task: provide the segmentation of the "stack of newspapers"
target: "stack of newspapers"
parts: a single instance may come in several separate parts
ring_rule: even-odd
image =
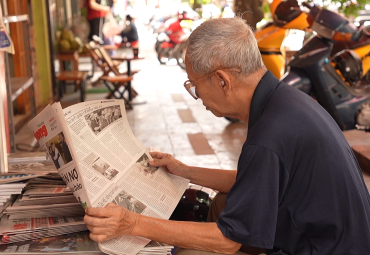
[[[17,195],[11,200],[7,200],[10,204],[4,212],[0,222],[0,254],[35,254],[46,253],[59,254],[63,253],[90,254],[104,254],[99,248],[97,243],[91,240],[87,231],[86,226],[83,221],[84,210],[73,194],[65,184],[58,174],[50,173],[44,175],[30,174],[26,176],[30,177],[25,181],[26,175],[20,177],[19,178],[26,182],[20,182],[14,175],[8,175],[14,183],[7,183],[21,186],[20,191],[21,195]],[[172,246],[166,245],[152,241],[139,251],[138,254],[146,255],[153,254],[171,254]]]
[[[52,172],[59,179],[61,179],[52,163],[46,159],[46,156],[40,156],[40,153],[30,153],[28,154],[17,154],[17,157],[9,157],[8,168],[7,173],[0,174],[0,218],[3,214],[3,211],[12,204],[17,197],[24,190],[32,187],[31,183],[38,177],[41,177],[47,175],[52,175]],[[65,183],[62,181],[61,184],[65,186]]]
[[[1,213],[4,208],[5,204],[11,200],[12,196],[19,194],[21,194],[24,187],[25,187],[26,183],[22,182],[18,182],[20,183],[12,183],[0,184],[0,211]]]
[[[73,194],[65,184],[60,176],[56,173],[47,173],[41,176],[36,174],[24,184],[19,193],[14,199],[10,200],[8,206],[3,210],[0,225],[0,243],[6,244],[28,240],[40,237],[45,237],[87,230],[86,226],[83,221],[84,210]],[[13,184],[21,184],[17,182]]]
[[[0,255],[23,254],[42,254],[46,253],[50,255],[68,254],[95,255],[105,255],[99,248],[98,244],[90,239],[88,231],[79,232],[63,235],[54,236],[52,237],[36,238],[32,240],[5,245],[0,245]],[[138,255],[170,255],[173,247],[165,244],[154,241],[150,241],[143,249],[139,251]]]
[[[6,174],[1,174],[0,177],[0,216],[1,218],[2,213],[10,203],[9,202],[14,200],[14,199],[17,195],[22,193],[22,191],[28,184],[30,179],[40,176],[44,176],[44,173],[35,174],[33,173],[19,173],[21,174],[13,173],[8,173]]]

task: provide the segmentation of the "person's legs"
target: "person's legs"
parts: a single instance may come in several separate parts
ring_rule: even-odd
[[[208,213],[207,222],[216,222],[220,215],[222,211],[225,206],[226,201],[227,193],[218,192],[216,196],[214,198],[212,202]]]
[[[100,36],[101,32],[100,34],[100,20],[102,19],[98,18],[94,18],[94,19],[89,20],[90,29],[89,38],[88,36],[89,41],[92,41],[93,39],[93,35]]]

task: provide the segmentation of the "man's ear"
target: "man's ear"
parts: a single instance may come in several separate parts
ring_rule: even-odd
[[[220,86],[225,94],[226,95],[230,92],[231,88],[230,77],[227,73],[222,70],[218,70],[216,73],[216,76],[220,85]]]

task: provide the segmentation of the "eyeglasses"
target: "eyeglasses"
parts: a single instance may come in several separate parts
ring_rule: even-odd
[[[188,80],[184,82],[184,86],[185,88],[194,99],[197,100],[199,97],[196,91],[196,86],[194,85],[195,81],[192,81]],[[218,69],[207,74],[197,80],[196,82],[198,82],[201,80],[202,80],[208,76],[218,71],[219,70],[225,70],[229,71],[236,72],[240,73],[241,71],[240,69],[232,68],[228,68],[224,69]]]

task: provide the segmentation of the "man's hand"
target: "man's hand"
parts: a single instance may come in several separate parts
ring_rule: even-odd
[[[168,172],[172,174],[180,176],[189,179],[188,173],[189,167],[181,162],[175,159],[172,155],[164,153],[158,152],[150,152],[150,155],[154,158],[152,159],[154,160],[149,162],[150,165],[156,167],[162,167]]]
[[[132,232],[136,224],[138,215],[124,208],[112,203],[108,203],[105,208],[87,208],[85,211],[84,221],[90,231],[90,238],[95,241],[100,243],[101,242],[124,235],[131,235]]]

